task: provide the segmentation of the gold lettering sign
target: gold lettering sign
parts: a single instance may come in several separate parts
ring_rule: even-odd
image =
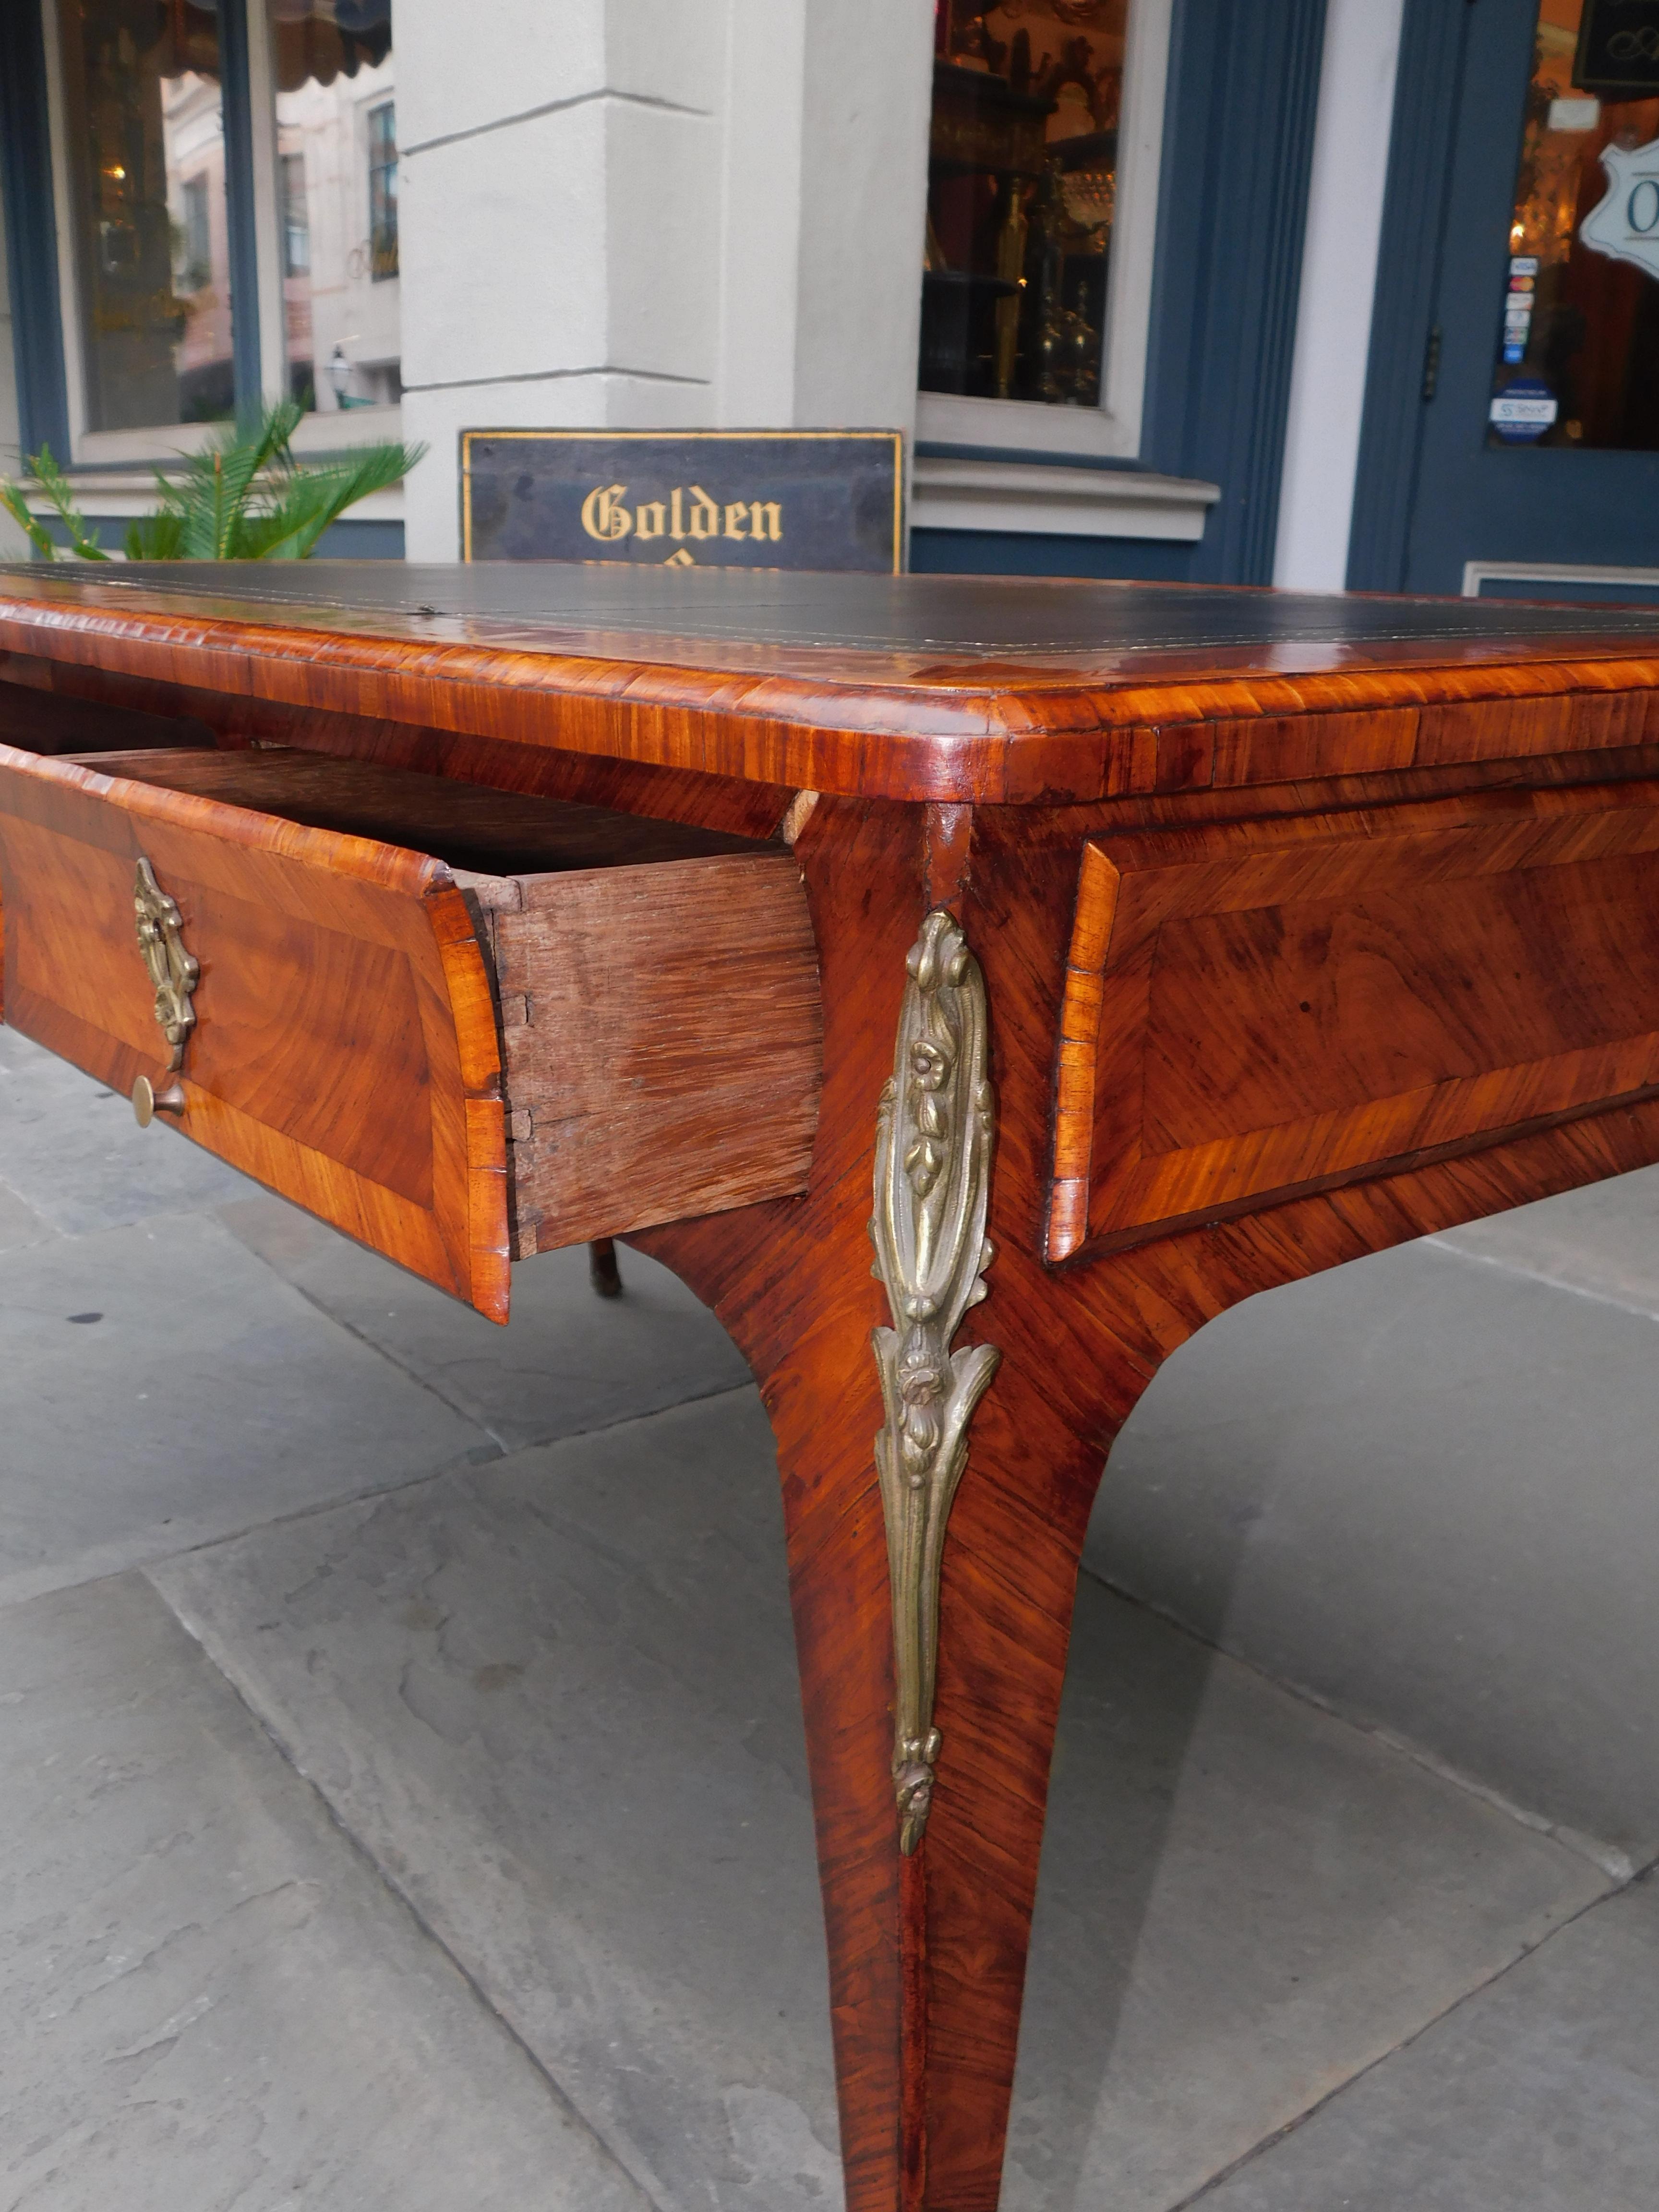
[[[625,538],[633,527],[633,517],[629,510],[621,504],[628,488],[618,483],[604,488],[595,488],[584,501],[581,511],[582,526],[590,536],[601,540],[614,541]]]
[[[898,573],[903,563],[903,440],[896,432],[699,429],[686,431],[468,430],[461,432],[461,516],[464,558],[662,566]]]
[[[666,501],[658,498],[637,500],[630,508],[629,485],[616,483],[591,489],[583,501],[580,516],[586,535],[600,542],[616,543],[633,534],[641,542],[665,538],[678,542],[716,540],[784,542],[782,505],[777,501],[737,500],[726,502],[723,508],[698,484],[672,487]]]

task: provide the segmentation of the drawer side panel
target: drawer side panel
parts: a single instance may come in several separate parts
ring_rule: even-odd
[[[805,1188],[817,1121],[823,1047],[816,951],[803,884],[792,855],[780,853],[523,879],[519,908],[494,914],[509,1115],[516,1253],[534,1251],[799,1193]]]

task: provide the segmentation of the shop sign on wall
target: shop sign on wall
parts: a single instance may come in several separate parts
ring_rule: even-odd
[[[1608,179],[1608,190],[1582,222],[1579,234],[1584,245],[1604,255],[1634,264],[1651,276],[1659,277],[1659,139],[1633,149],[1608,144],[1599,157]]]
[[[1659,0],[1584,0],[1572,77],[1573,83],[1586,91],[1613,99],[1638,97],[1659,93]]]
[[[902,564],[902,440],[896,432],[611,432],[477,429],[461,434],[462,553],[466,560],[533,560],[897,573]]]

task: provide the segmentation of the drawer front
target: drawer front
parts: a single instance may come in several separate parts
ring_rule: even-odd
[[[1459,1152],[1651,1092],[1659,1084],[1659,785],[1633,783],[1569,791],[1496,793],[1365,812],[1091,839],[1085,849],[1062,1015],[1048,1258],[1121,1248],[1182,1227]]]
[[[499,1320],[507,1316],[507,1243],[504,1110],[490,981],[465,902],[442,863],[382,843],[316,829],[0,746],[0,908],[4,931],[4,1019],[125,1094],[142,1078],[183,1097],[176,1124],[195,1141],[351,1236]],[[179,1063],[156,1016],[157,994],[138,941],[135,897],[141,862],[177,913],[177,939],[198,967]]]

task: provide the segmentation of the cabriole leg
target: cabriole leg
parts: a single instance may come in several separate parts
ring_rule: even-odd
[[[929,904],[915,818],[824,804],[812,823],[846,867],[810,869],[823,967],[825,1090],[813,1188],[806,1200],[639,1238],[710,1298],[756,1368],[777,1443],[825,1913],[848,2212],[995,2212],[1046,1796],[1082,1537],[1109,1431],[1092,1383],[1079,1411],[1078,1373],[1060,1388],[1048,1355],[1048,1277],[1013,1236],[993,1253],[997,1213],[998,1085],[1033,1090],[1048,1073],[991,1056],[971,926]],[[857,890],[856,915],[836,912],[838,880]]]

